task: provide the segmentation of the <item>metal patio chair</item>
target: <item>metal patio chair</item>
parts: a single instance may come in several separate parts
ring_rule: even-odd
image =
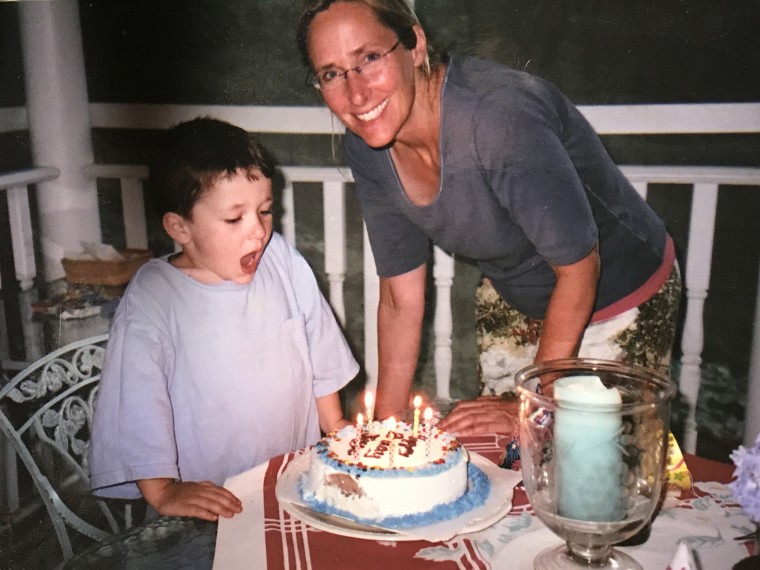
[[[93,496],[89,490],[88,448],[94,405],[97,395],[108,335],[104,334],[70,344],[43,357],[16,375],[0,389],[0,431],[9,441],[29,474],[52,522],[65,560],[73,555],[73,546],[82,548],[93,541],[82,540],[82,536],[99,541],[131,525],[133,502],[104,500]]]

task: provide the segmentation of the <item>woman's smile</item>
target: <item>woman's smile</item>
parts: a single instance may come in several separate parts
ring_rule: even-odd
[[[361,114],[355,114],[356,118],[363,122],[368,122],[378,118],[387,106],[390,98],[385,98],[382,102],[373,109],[365,113]]]

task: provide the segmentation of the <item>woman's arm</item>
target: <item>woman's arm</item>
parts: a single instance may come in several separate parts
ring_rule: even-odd
[[[557,277],[557,283],[549,301],[535,362],[542,362],[546,360],[576,356],[586,327],[593,311],[600,266],[597,246],[586,257],[571,265],[553,267]],[[518,399],[485,396],[471,401],[461,402],[440,422],[439,427],[461,435],[475,435],[491,432],[517,435]]]
[[[544,320],[535,362],[539,363],[549,360],[576,356],[586,327],[592,315],[600,271],[600,259],[597,245],[589,254],[578,262],[564,266],[552,266],[558,279],[549,301]]]
[[[380,292],[378,310],[378,356],[379,360],[378,385],[375,407],[375,417],[382,418],[399,413],[407,408],[420,349],[421,329],[424,311],[426,264],[422,265],[402,275],[380,279]]]

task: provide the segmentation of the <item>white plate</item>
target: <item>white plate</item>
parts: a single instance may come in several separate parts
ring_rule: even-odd
[[[476,532],[490,526],[505,516],[511,509],[513,488],[521,479],[520,474],[514,471],[501,469],[491,461],[477,454],[470,452],[470,460],[485,473],[490,483],[489,495],[485,504],[461,515],[455,519],[433,524],[396,530],[362,524],[339,516],[317,512],[305,505],[301,499],[297,488],[299,476],[308,468],[311,452],[294,457],[276,483],[276,495],[282,508],[292,516],[318,529],[340,535],[361,539],[402,541],[425,540],[436,541],[447,540],[458,534]]]

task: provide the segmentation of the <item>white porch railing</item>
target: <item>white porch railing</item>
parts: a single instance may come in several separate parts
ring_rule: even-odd
[[[12,248],[17,279],[22,290],[27,290],[33,286],[33,281],[36,276],[36,269],[34,257],[34,243],[28,191],[29,187],[34,184],[54,179],[60,174],[56,168],[48,167],[41,167],[28,170],[0,175],[0,191],[5,191],[8,208],[8,214],[12,238]],[[0,290],[2,284],[0,280]]]
[[[644,197],[650,183],[687,184],[693,188],[688,254],[685,271],[686,298],[686,320],[682,342],[683,353],[680,389],[689,407],[685,428],[684,449],[695,452],[697,434],[695,413],[700,381],[701,354],[704,342],[703,310],[708,291],[718,188],[739,185],[760,186],[760,168],[707,167],[625,166],[622,170]],[[340,125],[322,108],[199,107],[91,104],[92,126],[108,128],[164,128],[198,115],[211,115],[236,123],[253,132],[277,132],[322,134],[342,131]],[[732,105],[667,105],[581,108],[600,134],[642,134],[760,132],[760,104]],[[294,184],[301,182],[319,182],[323,188],[325,257],[324,268],[329,285],[328,297],[340,321],[345,324],[347,316],[344,300],[344,286],[346,278],[346,216],[344,196],[351,177],[349,168],[288,166],[281,169],[287,181],[283,197],[283,234],[294,244],[298,227],[294,212]],[[448,398],[452,360],[452,333],[451,290],[454,274],[453,259],[436,249],[433,272],[437,300],[433,329],[434,365],[438,398]],[[124,216],[125,242],[128,247],[147,247],[142,184],[148,172],[144,165],[89,165],[85,171],[94,178],[115,178],[120,180]],[[376,330],[377,278],[365,231],[363,246],[364,260],[364,363],[369,385],[376,383],[377,357]],[[55,169],[35,169],[0,177],[0,189],[22,189],[40,179],[40,175],[55,176]],[[760,391],[760,327],[756,322],[750,378],[750,396]],[[34,262],[30,248],[21,247],[16,258],[18,278],[28,283]],[[747,432],[757,433],[760,428],[760,397],[747,399]],[[30,222],[26,213],[27,220],[14,230],[14,255],[17,239],[23,241]]]
[[[686,289],[686,318],[681,340],[682,351],[679,390],[687,403],[688,411],[684,427],[684,448],[691,453],[695,453],[697,440],[696,408],[701,380],[700,370],[702,349],[704,345],[704,328],[703,309],[709,286],[719,186],[760,186],[760,168],[694,167],[657,167],[625,166],[621,169],[640,194],[645,198],[648,184],[691,184],[693,191],[684,282]],[[747,398],[745,434],[752,430],[760,413],[760,401]],[[752,355],[752,364],[755,374],[750,373],[750,384],[760,385],[760,354],[755,350]],[[760,337],[760,288],[759,284],[756,307],[755,337]]]

